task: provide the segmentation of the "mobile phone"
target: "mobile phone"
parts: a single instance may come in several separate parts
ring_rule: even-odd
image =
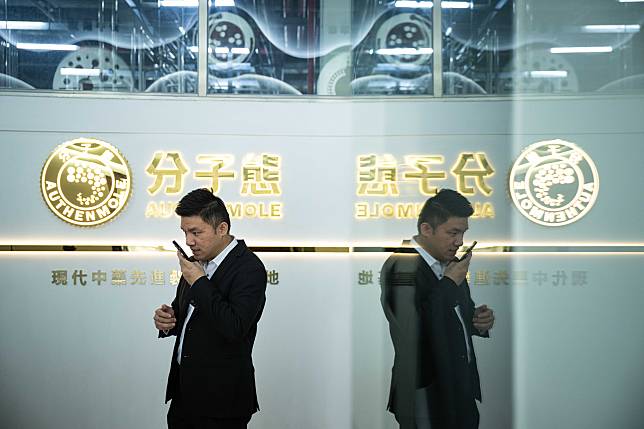
[[[476,246],[477,242],[478,241],[474,241],[472,245],[468,248],[466,250],[464,254],[459,258],[459,262],[462,261],[466,258],[469,252],[470,254],[475,246]]]
[[[185,259],[189,260],[190,259],[189,257],[180,245],[174,240],[172,242],[177,249],[182,255]]]

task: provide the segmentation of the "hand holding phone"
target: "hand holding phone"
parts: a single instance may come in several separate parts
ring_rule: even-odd
[[[190,258],[179,244],[174,240],[172,242],[177,249],[186,260],[190,260]]]
[[[464,254],[459,258],[459,262],[463,261],[467,256],[468,254],[472,252],[473,248],[476,246],[477,242],[478,241],[474,241],[472,245],[468,248],[466,250]]]

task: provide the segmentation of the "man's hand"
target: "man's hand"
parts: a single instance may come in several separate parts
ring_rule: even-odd
[[[191,287],[195,281],[201,277],[206,275],[204,270],[202,266],[199,262],[195,261],[190,261],[185,258],[178,252],[177,252],[182,274],[185,279]]]
[[[448,277],[454,281],[459,286],[465,279],[470,263],[472,256],[471,252],[469,252],[462,261],[455,260],[449,263],[444,272],[444,276]]]
[[[482,334],[488,331],[493,327],[495,318],[494,314],[492,309],[487,307],[487,305],[482,305],[474,309],[473,326]]]
[[[156,309],[153,318],[155,323],[155,327],[159,330],[164,331],[168,331],[175,327],[176,321],[174,311],[172,307],[162,303],[162,306]]]

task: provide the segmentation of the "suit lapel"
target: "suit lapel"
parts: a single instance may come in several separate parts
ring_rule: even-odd
[[[237,244],[226,256],[222,262],[217,268],[214,274],[210,280],[215,284],[219,284],[223,278],[225,278],[230,268],[235,265],[235,260],[246,250],[246,246],[243,240],[238,240]]]
[[[179,305],[179,317],[182,321],[187,314],[188,308],[188,302],[186,298],[187,293],[190,287],[186,280],[182,276],[179,285],[178,284],[179,289],[178,294],[179,292],[179,297],[178,301]]]
[[[418,256],[419,258],[419,266],[420,272],[425,279],[433,283],[437,282],[439,280],[434,272],[431,268],[427,263],[420,253]]]
[[[436,284],[439,280],[436,275],[422,255],[416,251],[418,256],[418,270],[420,274],[419,279],[420,280],[419,285],[422,288],[429,288]]]

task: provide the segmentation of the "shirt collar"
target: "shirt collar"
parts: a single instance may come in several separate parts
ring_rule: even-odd
[[[214,273],[217,268],[223,261],[226,257],[235,247],[238,243],[238,242],[233,235],[231,242],[216,256],[216,257],[204,264],[204,269],[209,279]]]
[[[423,258],[430,267],[439,278],[443,276],[444,267],[442,263],[436,259],[417,243],[417,242],[412,236],[410,243],[414,248]]]

